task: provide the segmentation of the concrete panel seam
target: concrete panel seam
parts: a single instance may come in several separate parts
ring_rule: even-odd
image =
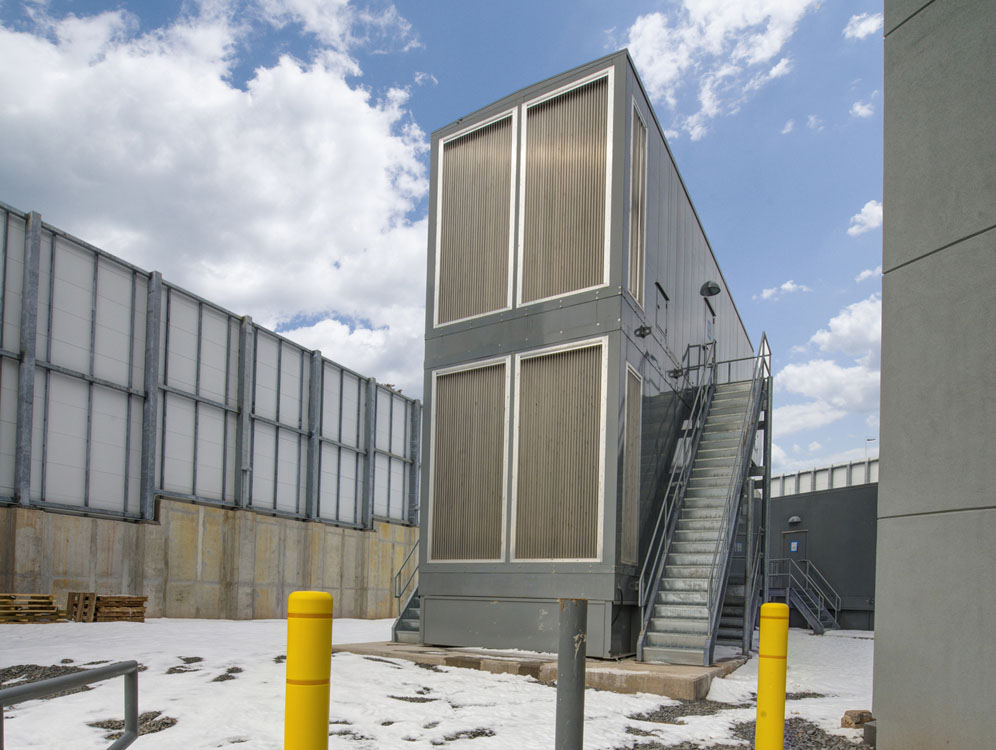
[[[887,520],[928,516],[933,516],[957,513],[970,512],[979,512],[996,510],[996,505],[988,505],[986,506],[975,506],[953,509],[945,509],[933,511],[928,511],[894,515],[879,516],[878,521]]]
[[[950,248],[961,243],[965,242],[991,231],[996,230],[996,224],[969,234],[919,256],[908,260],[889,269],[883,270],[883,275],[891,273]]]
[[[889,36],[916,16],[929,6],[933,4],[936,0],[929,0],[903,20],[890,29],[885,31],[883,36],[887,37]]]

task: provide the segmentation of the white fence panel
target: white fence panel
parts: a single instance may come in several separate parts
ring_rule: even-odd
[[[220,501],[224,501],[223,488],[225,481],[225,411],[205,404],[199,404],[197,410],[197,463],[196,486],[192,494]]]
[[[46,444],[46,463],[44,475],[44,500],[53,502],[72,505],[83,505],[86,482],[85,472],[86,462],[88,386],[84,381],[51,372],[49,379],[49,404],[45,434]]]
[[[90,350],[94,272],[96,259],[94,255],[77,247],[60,237],[56,237],[54,248],[54,277],[52,284],[50,362],[81,372],[90,372]]]
[[[215,310],[203,306],[201,314],[200,364],[199,395],[221,403],[226,403],[227,395],[228,372],[230,343],[229,339],[230,331],[229,318]]]
[[[123,385],[130,385],[130,358],[132,354],[132,306],[133,274],[129,269],[103,259],[98,259],[97,274],[96,319],[94,334],[94,355],[93,374],[99,378]]]
[[[195,409],[193,400],[174,394],[166,394],[164,400],[163,460],[162,475],[162,487],[166,490],[171,490],[185,494],[193,494]]]
[[[96,386],[92,390],[92,427],[91,431],[88,506],[122,513],[125,509],[125,462],[129,451],[126,443],[128,420],[128,396],[122,392]]]
[[[16,419],[18,384],[18,362],[4,358],[0,363],[0,496],[14,496],[14,473],[16,445]]]

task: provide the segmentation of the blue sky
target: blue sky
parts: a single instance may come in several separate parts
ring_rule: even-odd
[[[776,354],[776,472],[877,455],[879,364],[882,159],[882,73],[881,2],[797,0],[709,0],[609,2],[481,2],[446,0],[356,3],[339,0],[205,0],[180,3],[61,0],[0,3],[0,199],[23,210],[39,210],[49,222],[292,337],[338,361],[419,395],[421,379],[429,133],[508,93],[623,47],[630,48],[745,324],[755,342],[765,330]]]

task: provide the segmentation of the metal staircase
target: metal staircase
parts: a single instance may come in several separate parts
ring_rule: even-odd
[[[765,336],[756,358],[717,363],[712,345],[698,373],[695,398],[674,463],[639,582],[643,621],[636,652],[640,660],[682,664],[712,664],[716,642],[738,641],[742,650],[749,651],[758,595],[763,511],[768,474],[770,395],[771,382],[770,357]],[[754,360],[751,379],[729,382],[736,366]],[[753,463],[758,428],[765,430],[762,464]],[[742,549],[739,572],[731,573],[736,556],[738,532]],[[758,494],[752,476],[764,477]],[[715,383],[725,366],[726,383]]]
[[[839,629],[838,619],[841,605],[841,597],[812,562],[807,559],[798,560],[788,558],[770,560],[768,566],[768,600],[784,602],[801,614],[816,635],[822,635],[827,629]]]
[[[392,627],[392,641],[400,643],[421,643],[421,610],[418,583],[418,540],[416,540],[401,564],[393,579],[394,596],[398,605],[398,616]]]

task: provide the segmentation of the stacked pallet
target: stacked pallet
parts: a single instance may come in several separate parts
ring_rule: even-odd
[[[129,596],[96,596],[95,622],[115,622],[119,621],[136,622],[144,622],[147,597]]]
[[[1,593],[0,598],[0,623],[29,623],[58,622],[66,619],[56,606],[52,595],[40,594],[19,594]]]
[[[94,622],[97,597],[96,593],[92,592],[69,592],[67,599],[67,615],[72,621],[81,622]]]

